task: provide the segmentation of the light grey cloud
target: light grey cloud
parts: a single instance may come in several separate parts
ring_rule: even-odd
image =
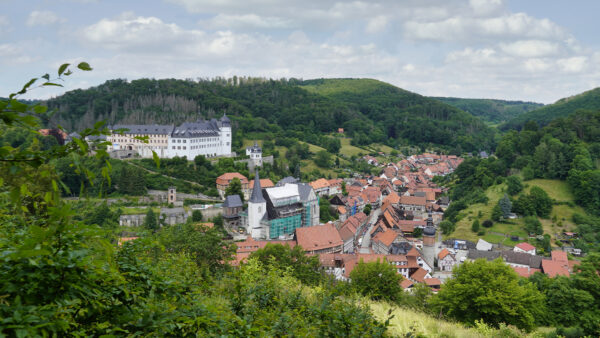
[[[65,22],[65,19],[60,17],[51,11],[39,11],[35,10],[30,13],[26,22],[27,26],[43,26],[52,25]]]

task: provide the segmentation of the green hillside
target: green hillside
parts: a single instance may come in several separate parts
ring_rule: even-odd
[[[494,144],[494,132],[479,119],[456,108],[426,97],[412,93],[379,81],[364,79],[340,79],[299,81],[295,79],[271,80],[260,78],[234,78],[228,79],[220,78],[200,81],[167,79],[162,80],[146,79],[128,81],[120,79],[108,81],[101,85],[83,90],[74,90],[47,101],[48,106],[58,111],[52,122],[59,124],[69,130],[80,130],[90,126],[98,120],[106,120],[109,124],[120,123],[140,123],[176,124],[200,118],[212,118],[227,113],[232,119],[237,133],[270,133],[269,137],[293,137],[321,146],[313,138],[344,128],[347,136],[353,138],[355,145],[364,146],[377,143],[395,147],[405,145],[439,146],[456,153],[485,149],[490,150]]]
[[[489,229],[481,228],[486,230],[486,235],[480,236],[471,230],[471,225],[476,218],[479,218],[480,222],[492,218],[492,209],[503,196],[506,190],[506,184],[500,184],[489,187],[485,192],[486,196],[490,199],[487,203],[476,203],[471,205],[466,209],[460,212],[461,218],[456,224],[456,230],[447,237],[471,240],[476,242],[478,238],[482,238],[487,241],[493,243],[501,243],[509,246],[516,244],[506,237],[491,233],[491,232],[500,233],[510,236],[513,235],[521,237],[527,237],[527,233],[524,229],[524,222],[523,218],[508,221],[503,223],[497,222]],[[545,233],[549,234],[554,239],[556,233],[574,230],[576,226],[572,221],[572,215],[575,213],[584,214],[585,212],[580,206],[574,206],[574,198],[568,186],[567,182],[559,180],[539,179],[535,179],[524,182],[528,187],[523,192],[527,192],[534,186],[539,187],[546,191],[550,197],[558,202],[565,202],[569,204],[554,205],[549,219],[545,219],[539,218]]]
[[[488,149],[493,146],[493,131],[489,128],[479,119],[459,109],[436,100],[413,93],[380,81],[369,79],[316,79],[304,81],[302,87],[313,93],[319,94],[346,104],[358,111],[375,123],[379,130],[384,131],[387,137],[405,140],[409,144],[425,143],[446,145],[455,147],[462,151],[465,147],[473,149],[479,148]],[[354,136],[357,144],[367,144],[360,139],[367,137],[367,131],[363,131],[366,135],[358,133]],[[355,121],[350,125],[356,129],[360,129],[360,121]],[[378,143],[371,136],[371,143]]]
[[[545,105],[539,103],[518,101],[511,101],[491,99],[474,99],[464,98],[442,97],[431,97],[440,101],[458,108],[482,119],[487,122],[494,124],[505,122],[522,114],[542,107]]]
[[[500,127],[504,130],[513,129],[520,129],[528,121],[535,121],[541,126],[547,125],[553,120],[557,118],[566,117],[580,109],[587,110],[591,110],[595,111],[600,110],[600,87],[574,96],[561,99],[555,103],[520,115],[507,122]]]

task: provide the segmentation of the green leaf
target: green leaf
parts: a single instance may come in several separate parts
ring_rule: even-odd
[[[88,63],[86,62],[82,62],[78,64],[77,68],[78,68],[84,71],[91,71],[92,69]]]
[[[38,78],[34,78],[32,79],[24,85],[22,89],[18,92],[18,94],[22,94],[26,93],[28,88],[35,82],[39,79]]]
[[[97,121],[94,125],[94,129],[99,129],[103,127],[105,123],[105,121],[103,120],[99,120],[101,121]]]
[[[65,63],[60,66],[58,70],[58,74],[59,76],[62,75],[70,64],[69,63]]]
[[[61,84],[59,84],[51,82],[46,82],[41,85],[43,86],[56,86],[63,87],[63,85]]]
[[[47,72],[46,74],[41,77],[45,79],[48,81],[50,80],[50,76]]]

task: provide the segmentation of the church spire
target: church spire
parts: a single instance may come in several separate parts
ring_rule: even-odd
[[[259,173],[258,168],[257,169],[256,167],[255,172],[254,184],[251,196],[249,202],[256,203],[266,203],[266,202],[262,194],[262,189],[261,189]]]

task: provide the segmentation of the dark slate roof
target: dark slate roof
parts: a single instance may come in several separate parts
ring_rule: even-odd
[[[253,153],[258,153],[262,152],[262,148],[260,147],[256,141],[255,141],[254,145],[247,147],[246,149],[250,150]]]
[[[224,123],[230,123],[230,120],[226,115],[225,113],[221,118],[220,121]]]
[[[481,251],[474,249],[469,249],[467,257],[473,260],[482,258],[487,260],[490,261],[495,259],[501,256],[500,252],[494,251]]]
[[[263,195],[260,183],[259,173],[258,168],[256,168],[255,173],[254,184],[251,196],[249,202],[256,203],[265,203],[266,201],[263,196]],[[266,190],[265,193],[266,195]]]
[[[299,183],[299,181],[298,179],[291,176],[287,176],[289,177],[285,177],[278,182],[277,182],[276,186],[283,186],[287,183],[294,184]]]
[[[235,194],[237,195],[233,195],[227,196],[223,205],[223,207],[227,207],[232,208],[237,207],[241,207],[244,205],[243,204],[239,195]]]
[[[524,253],[512,251],[503,251],[502,256],[507,263],[510,263],[523,265],[527,265],[532,268],[540,269],[541,267],[542,257],[540,256]]]
[[[423,234],[429,236],[434,236],[436,232],[436,231],[435,227],[430,226],[426,226],[423,231]]]
[[[416,197],[426,197],[426,193],[424,192],[415,192],[414,195]]]
[[[441,242],[448,247],[454,247],[455,241],[461,241],[465,242],[466,245],[469,250],[472,249],[476,249],[476,243],[471,241],[458,239],[448,239]]]
[[[195,122],[187,122],[180,125],[174,128],[171,136],[175,138],[182,138],[205,137],[211,137],[218,136],[220,127],[218,122],[214,118],[209,121],[199,120]]]
[[[308,184],[304,183],[301,183],[297,184],[300,197],[300,201],[304,203],[309,201],[308,199],[311,191],[313,190],[311,186]]]
[[[173,130],[174,126],[172,125],[128,125],[122,124],[124,125],[117,125],[109,126],[109,130],[126,129],[122,134],[131,134],[154,135],[158,134],[162,135],[166,135],[170,134]]]
[[[401,242],[399,243],[392,243],[391,247],[390,248],[390,254],[395,255],[405,255],[409,252],[412,247],[412,245],[408,242]]]

